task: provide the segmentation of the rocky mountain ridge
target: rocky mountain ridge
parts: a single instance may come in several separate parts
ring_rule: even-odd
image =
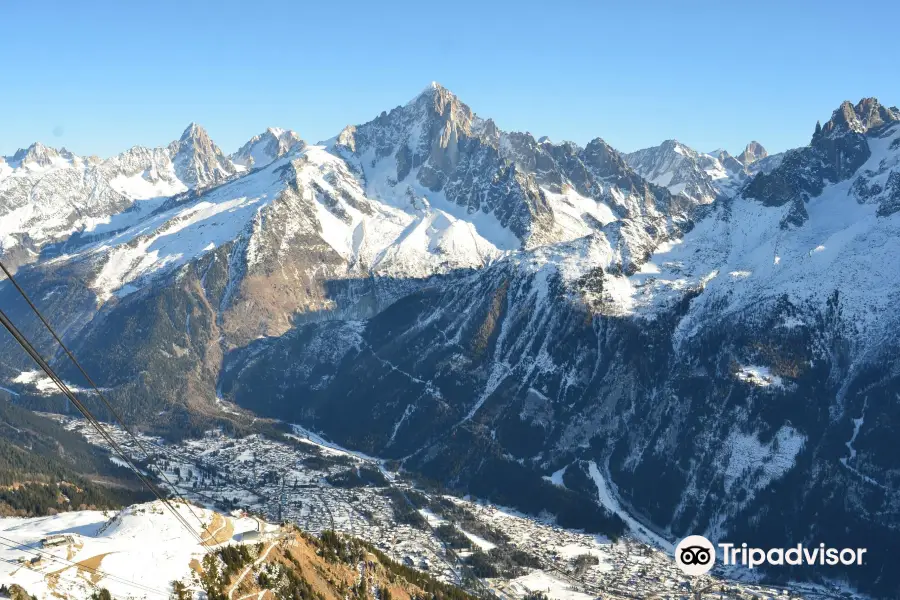
[[[236,167],[243,167],[247,169],[261,168],[282,157],[296,147],[304,143],[296,132],[279,128],[270,127],[263,133],[253,137],[236,152],[229,157]]]
[[[137,146],[104,161],[96,157],[82,158],[67,151],[53,149],[37,143],[4,159],[0,165],[0,258],[13,267],[43,259],[42,252],[49,247],[63,245],[73,237],[77,241],[114,232],[138,222],[160,206],[163,200],[175,194],[216,185],[235,175],[237,171],[234,165],[210,139],[202,127],[191,123],[179,139],[164,148],[148,148]]]
[[[757,173],[770,171],[780,163],[781,155],[769,156],[766,150],[757,142],[751,142],[737,158],[722,149],[709,154],[699,152],[675,140],[667,140],[658,146],[623,155],[624,160],[639,174],[655,184],[665,186],[671,193],[684,196],[700,204],[710,204],[718,198],[733,196]]]

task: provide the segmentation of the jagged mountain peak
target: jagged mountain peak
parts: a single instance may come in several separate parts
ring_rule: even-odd
[[[178,141],[172,143],[169,147],[177,153],[190,152],[206,155],[224,156],[221,150],[210,137],[205,128],[195,122],[191,122],[185,129]]]
[[[667,150],[672,150],[684,154],[697,154],[697,152],[688,146],[682,143],[676,139],[669,139],[664,141],[660,144],[660,148]]]
[[[768,156],[767,150],[758,142],[754,140],[747,144],[742,152],[737,156],[737,160],[741,162],[745,167]]]
[[[374,119],[364,124],[347,126],[333,141],[338,150],[353,152],[364,152],[366,148],[375,148],[379,157],[391,154],[389,147],[404,154],[408,151],[424,160],[424,155],[456,146],[461,137],[476,137],[495,147],[499,139],[499,131],[492,121],[479,119],[469,106],[462,102],[456,95],[437,83],[433,83],[406,104],[384,112]],[[405,157],[401,156],[400,161],[405,162]],[[450,154],[455,155],[455,149]]]
[[[379,156],[388,150],[386,146],[405,145],[414,152],[420,150],[419,143],[430,146],[433,141],[445,147],[452,137],[458,139],[459,135],[476,135],[497,138],[499,132],[492,121],[479,119],[469,106],[464,103],[454,94],[436,82],[432,82],[420,93],[404,105],[382,113],[367,123],[347,126],[333,139],[325,143],[350,152],[356,152],[362,148],[374,145],[379,147]]]
[[[879,128],[887,123],[900,121],[900,111],[895,107],[885,107],[874,97],[862,98],[855,106],[851,101],[844,101],[833,113],[831,118],[822,128],[822,134],[831,137],[849,132],[865,134],[871,130]]]
[[[785,228],[804,226],[809,217],[805,204],[812,198],[818,197],[830,186],[852,178],[859,172],[850,195],[855,196],[861,204],[878,204],[878,216],[888,216],[896,212],[897,202],[891,182],[897,180],[892,167],[896,160],[892,151],[896,150],[897,124],[900,120],[900,110],[883,106],[876,98],[864,98],[855,105],[845,100],[834,112],[824,127],[817,123],[810,145],[786,152],[780,164],[769,173],[764,173],[754,178],[743,191],[745,197],[757,200],[768,206],[792,205],[781,224]],[[880,138],[894,137],[888,148]],[[869,163],[874,153],[878,161]],[[860,172],[867,163],[872,166]]]
[[[218,148],[209,136],[206,130],[196,122],[192,122],[184,129],[182,134],[177,141],[173,141],[168,147],[175,152],[179,152],[192,147],[200,151],[216,151]]]
[[[262,133],[254,136],[237,151],[229,157],[235,165],[247,168],[260,168],[283,156],[295,148],[304,146],[305,144],[298,134],[294,131],[277,127],[269,127]]]
[[[49,151],[54,151],[56,150],[46,146],[42,143],[38,141],[36,141],[26,148],[18,150],[14,156],[17,157],[23,157],[28,154],[39,153],[43,153]]]
[[[451,96],[455,97],[455,95],[442,85],[435,81],[430,82],[424,89],[406,104],[409,105],[416,103],[423,99],[430,99],[442,96],[447,97]]]
[[[634,171],[626,162],[622,155],[617,151],[613,147],[600,137],[596,137],[585,146],[583,154],[587,163],[592,167],[599,176],[604,177],[608,177],[622,175]]]
[[[208,138],[208,135],[206,131],[202,126],[195,122],[191,122],[184,130],[180,139],[182,141],[186,141],[192,139],[199,139]]]
[[[189,186],[198,186],[202,187],[220,182],[236,172],[235,166],[212,140],[204,128],[193,121],[187,126],[179,140],[170,144],[168,149],[172,154],[172,160],[178,178]]]
[[[654,184],[666,187],[671,193],[683,196],[697,203],[708,204],[721,194],[724,188],[730,185],[730,172],[721,162],[720,158],[699,152],[675,139],[669,139],[657,146],[622,155],[622,159],[641,176]]]
[[[26,148],[20,149],[13,155],[7,158],[6,162],[11,166],[16,167],[31,164],[42,167],[48,167],[52,165],[55,159],[71,160],[75,156],[67,151],[65,151],[68,156],[62,156],[60,151],[54,148],[46,146],[40,142],[35,142]]]
[[[435,82],[433,82],[407,104],[403,109],[412,109],[421,112],[422,116],[427,119],[436,118],[445,121],[449,121],[469,132],[479,119],[468,105],[461,101],[459,97],[448,89]],[[391,111],[389,116],[396,111]]]
[[[619,153],[598,137],[584,148],[569,142],[554,144],[548,140],[538,141],[528,132],[502,132],[491,120],[480,117],[447,88],[437,85],[428,87],[412,101],[361,125],[347,127],[329,145],[334,153],[349,161],[353,171],[362,175],[367,190],[400,206],[417,205],[425,198],[432,205],[454,213],[462,209],[484,221],[484,230],[501,234],[493,239],[499,248],[532,247],[591,234],[612,221],[627,215],[637,217],[656,210],[654,204],[666,205],[667,195],[658,190],[648,194],[643,179],[626,165]]]

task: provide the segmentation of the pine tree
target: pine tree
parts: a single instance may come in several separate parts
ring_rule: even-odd
[[[176,581],[172,583],[173,589],[172,600],[188,600],[192,597],[192,593],[188,590],[184,583]]]

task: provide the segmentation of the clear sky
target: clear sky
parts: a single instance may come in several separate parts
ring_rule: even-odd
[[[347,124],[364,122],[410,99],[436,79],[482,116],[493,118],[501,128],[585,143],[598,135],[622,151],[631,151],[672,137],[705,152],[722,146],[736,153],[753,138],[774,151],[807,144],[817,119],[825,121],[842,100],[874,95],[887,105],[900,105],[896,2],[876,0],[858,8],[844,2],[787,0],[734,2],[565,0],[366,2],[331,0],[209,2],[185,1],[41,2],[4,2],[0,19],[0,156],[37,140],[81,154],[111,155],[134,145],[163,145],[178,137],[189,121],[201,123],[226,153],[269,126],[292,128],[310,142],[332,137]]]

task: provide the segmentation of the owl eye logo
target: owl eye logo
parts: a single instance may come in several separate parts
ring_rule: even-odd
[[[688,565],[706,565],[712,558],[709,549],[701,546],[689,546],[691,547],[682,548],[680,552],[680,559],[683,564]]]
[[[713,568],[715,561],[715,546],[703,536],[693,535],[682,540],[676,547],[674,555],[676,564],[685,574],[695,576],[706,574]]]

